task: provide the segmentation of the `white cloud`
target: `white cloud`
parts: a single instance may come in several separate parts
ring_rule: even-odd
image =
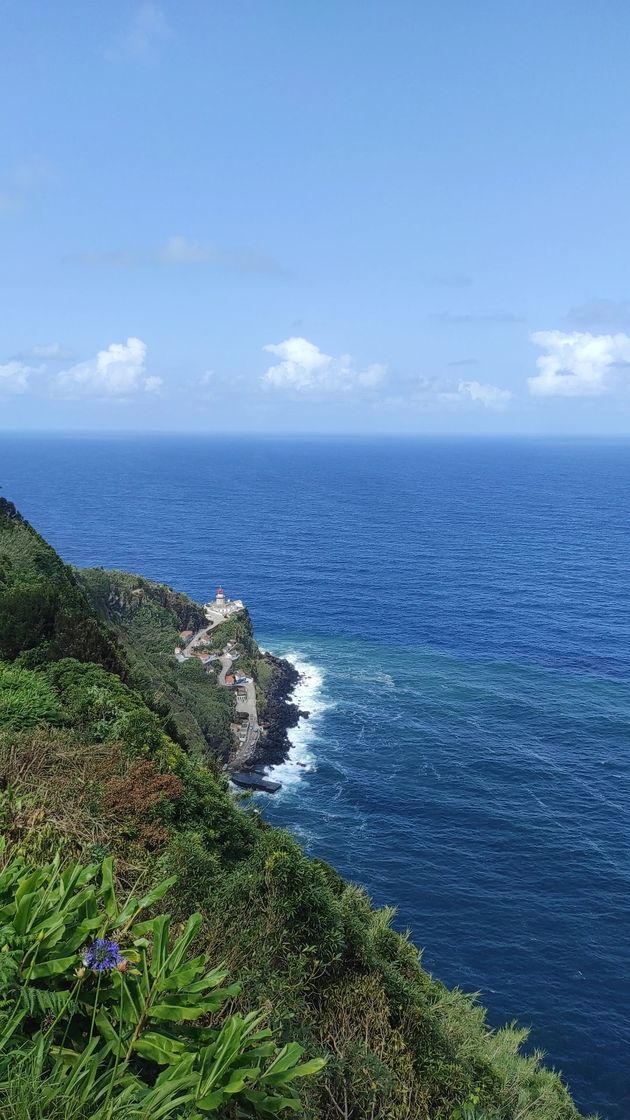
[[[473,408],[477,407],[497,411],[503,410],[513,398],[512,392],[494,385],[474,380],[460,380],[456,382],[443,379],[420,376],[402,384],[400,392],[385,399],[384,404],[391,408],[407,408],[414,407],[430,410],[449,408]]]
[[[99,351],[95,358],[77,364],[58,374],[53,381],[53,391],[58,395],[66,397],[90,396],[123,400],[142,392],[156,392],[162,387],[162,379],[155,376],[148,376],[146,372],[146,345],[139,338],[130,337],[125,344],[111,343],[107,349]]]
[[[198,377],[191,384],[192,391],[197,400],[207,402],[214,401],[219,393],[229,392],[231,386],[225,379],[218,377],[214,370],[208,369]]]
[[[530,336],[533,343],[545,351],[537,360],[538,375],[528,378],[529,393],[540,396],[591,396],[602,395],[612,391],[620,384],[622,367],[630,365],[630,336],[624,333],[598,335],[582,332],[567,333],[556,330],[536,332]]]
[[[281,359],[279,363],[268,368],[262,378],[263,384],[278,389],[287,389],[302,393],[317,392],[325,394],[342,394],[357,390],[369,390],[381,382],[385,374],[385,366],[374,363],[362,370],[357,369],[355,361],[350,355],[332,356],[324,353],[313,343],[302,337],[292,337],[277,344],[267,344],[263,349]]]
[[[389,377],[385,366],[375,364],[359,370],[351,355],[332,356],[324,353],[313,343],[302,337],[292,337],[278,344],[269,344],[263,348],[282,360],[268,368],[262,378],[263,385],[304,394],[346,395],[358,390],[378,404],[391,408],[419,407],[432,409],[456,406],[502,410],[512,399],[513,395],[509,390],[477,380],[450,380],[420,376],[406,380]]]
[[[489,384],[480,383],[478,380],[462,381],[457,384],[457,396],[463,400],[472,402],[491,409],[500,409],[505,407],[512,398],[513,394],[508,390]]]
[[[29,387],[29,378],[31,373],[35,371],[29,366],[20,361],[14,360],[0,366],[0,396],[20,394],[26,392]]]
[[[200,265],[209,264],[245,273],[269,275],[285,273],[283,267],[266,253],[247,248],[239,249],[223,248],[212,243],[195,241],[176,235],[167,239],[166,243],[156,249],[153,255],[156,263],[175,265]]]

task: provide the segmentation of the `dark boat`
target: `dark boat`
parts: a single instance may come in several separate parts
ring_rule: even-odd
[[[269,780],[258,774],[252,773],[238,772],[230,775],[230,780],[240,787],[252,789],[270,793],[274,793],[282,788],[282,784],[273,780]]]

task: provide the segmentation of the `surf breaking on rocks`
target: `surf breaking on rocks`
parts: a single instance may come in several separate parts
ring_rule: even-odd
[[[272,651],[290,662],[301,675],[290,699],[300,711],[309,714],[300,717],[298,724],[288,730],[288,737],[291,745],[286,760],[269,769],[268,776],[274,780],[281,782],[284,788],[299,782],[303,774],[317,770],[317,763],[314,749],[319,737],[320,725],[324,713],[335,705],[325,697],[325,670],[309,661],[303,653],[289,649],[285,651]]]

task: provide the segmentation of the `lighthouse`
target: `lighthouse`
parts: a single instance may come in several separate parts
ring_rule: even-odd
[[[243,611],[245,608],[241,599],[232,600],[227,598],[222,586],[218,586],[214,600],[205,604],[204,608],[206,616],[210,622],[216,625],[233,614]]]

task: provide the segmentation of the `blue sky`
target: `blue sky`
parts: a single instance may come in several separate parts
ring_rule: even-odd
[[[0,348],[0,428],[13,429],[630,434],[629,132],[630,80],[627,61],[630,9],[623,0],[502,3],[497,0],[275,0],[84,4],[3,0],[1,52],[5,94],[13,100],[0,125],[0,239],[2,246]]]

